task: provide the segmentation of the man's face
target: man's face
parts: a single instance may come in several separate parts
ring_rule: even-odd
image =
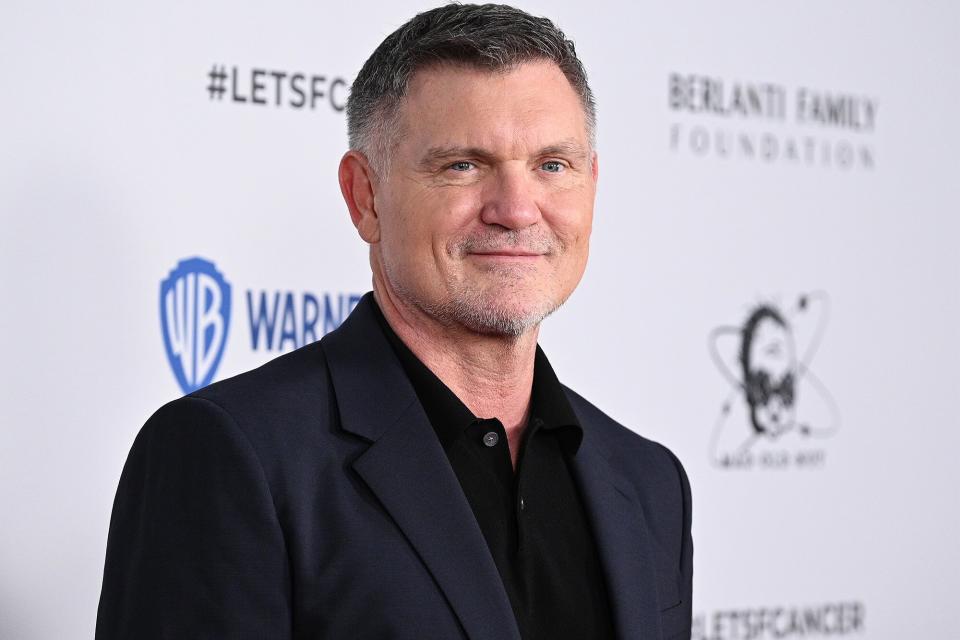
[[[380,242],[374,245],[374,259],[382,264],[385,282],[395,296],[447,324],[457,324],[485,334],[520,335],[564,302],[581,279],[587,259],[597,175],[596,160],[589,143],[585,115],[579,98],[555,63],[534,61],[505,72],[490,72],[446,64],[417,72],[400,107],[400,135],[392,150],[387,176],[375,185],[375,204],[380,224]]]
[[[752,341],[749,346],[751,369],[747,383],[748,396],[754,427],[769,435],[776,436],[794,426],[795,412],[795,379],[797,368],[794,341],[788,328],[767,317],[757,324]]]

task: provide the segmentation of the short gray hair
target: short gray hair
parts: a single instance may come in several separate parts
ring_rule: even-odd
[[[378,174],[385,175],[393,137],[398,125],[399,106],[415,73],[429,66],[446,63],[461,64],[491,71],[509,70],[522,63],[538,60],[547,60],[556,63],[580,98],[585,113],[589,142],[594,145],[596,120],[595,105],[583,65],[577,56],[574,45],[549,19],[533,16],[512,6],[495,4],[473,5],[450,4],[418,14],[386,38],[364,64],[351,88],[347,105],[349,148],[362,152]]]

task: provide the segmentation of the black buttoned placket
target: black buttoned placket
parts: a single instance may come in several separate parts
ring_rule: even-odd
[[[398,338],[380,314],[381,325],[405,369],[457,477],[497,567],[524,640],[601,639],[614,637],[604,578],[589,524],[570,465],[582,439],[582,429],[544,353],[537,347],[529,420],[521,439],[517,468],[513,468],[505,429],[497,418],[477,418]]]

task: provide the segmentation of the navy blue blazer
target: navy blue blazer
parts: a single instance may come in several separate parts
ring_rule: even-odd
[[[212,385],[162,407],[148,421],[135,439],[120,480],[111,518],[96,633],[96,639],[423,639],[520,640],[510,602],[468,502],[406,375],[376,321],[369,293],[341,327],[319,341],[280,357],[255,370]],[[680,463],[667,449],[624,428],[571,390],[567,392],[585,433],[573,467],[606,576],[618,638],[654,639],[690,638],[692,563],[689,485]]]

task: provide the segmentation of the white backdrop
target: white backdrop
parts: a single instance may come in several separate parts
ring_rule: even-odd
[[[697,3],[523,2],[524,9],[551,17],[576,41],[598,99],[601,178],[590,266],[578,292],[543,328],[542,342],[561,378],[632,429],[670,446],[684,462],[694,487],[695,639],[710,640],[852,636],[883,639],[956,637],[953,604],[960,589],[960,511],[957,487],[960,294],[957,149],[960,138],[957,31],[960,9],[953,3],[816,2]],[[354,235],[334,175],[345,144],[344,89],[382,38],[426,4],[380,1],[371,5],[308,3],[168,3],[162,5],[7,3],[0,12],[0,56],[5,68],[0,115],[0,275],[2,371],[0,375],[0,639],[23,640],[92,637],[112,499],[126,454],[140,425],[160,404],[183,393],[163,344],[159,286],[183,259],[211,261],[230,286],[229,322],[216,380],[266,361],[303,340],[304,307],[318,337],[369,284],[365,245]],[[743,376],[763,369],[775,382],[765,412],[789,390],[776,382],[792,375],[794,429],[753,438]],[[744,334],[749,316],[763,306],[781,317]],[[272,349],[265,329],[277,301]],[[754,362],[745,374],[738,358],[743,347]]]

